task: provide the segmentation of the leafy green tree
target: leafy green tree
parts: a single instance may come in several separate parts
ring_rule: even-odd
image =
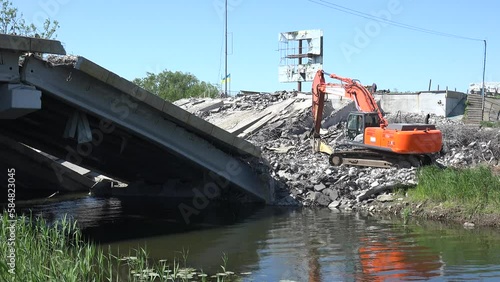
[[[12,2],[5,0],[0,0],[0,33],[6,34],[10,34],[33,37],[37,37],[49,39],[55,38],[57,29],[60,27],[58,21],[54,20],[46,19],[41,29],[37,28],[33,23],[27,23],[23,17],[23,14],[19,12],[17,8],[12,6]]]
[[[149,73],[143,78],[137,78],[132,81],[136,84],[166,100],[171,101],[175,101],[182,98],[197,97],[216,97],[219,91],[218,91],[217,87],[209,83],[203,81],[199,81],[195,76],[189,73],[185,73],[178,71],[174,72],[165,70],[158,74]]]

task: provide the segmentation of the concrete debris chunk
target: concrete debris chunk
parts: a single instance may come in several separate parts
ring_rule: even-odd
[[[339,201],[335,201],[331,202],[328,206],[329,209],[336,209],[340,206],[341,202]]]
[[[295,146],[282,146],[277,148],[270,147],[272,148],[266,148],[269,150],[273,151],[278,154],[284,154],[288,153],[291,149],[295,148]]]
[[[475,224],[471,222],[466,222],[463,224],[464,228],[469,229],[473,229],[475,226]]]
[[[323,183],[319,183],[321,184],[316,185],[313,187],[315,191],[318,191],[319,192],[325,189],[326,187]]]
[[[377,197],[377,201],[382,202],[389,202],[394,201],[394,195],[390,194],[382,194],[378,196]]]

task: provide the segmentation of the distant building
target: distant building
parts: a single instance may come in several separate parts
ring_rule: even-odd
[[[491,95],[500,93],[500,82],[485,82],[485,93]],[[481,91],[482,83],[471,83],[469,86],[468,93],[471,94],[481,94]]]

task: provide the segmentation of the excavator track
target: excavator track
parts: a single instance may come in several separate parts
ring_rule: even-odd
[[[329,156],[329,161],[332,166],[338,166],[342,164],[357,166],[388,168],[393,167],[403,168],[418,167],[431,164],[432,160],[430,156],[426,155],[405,155],[382,151],[366,149],[367,148],[355,148],[347,150],[336,150]]]

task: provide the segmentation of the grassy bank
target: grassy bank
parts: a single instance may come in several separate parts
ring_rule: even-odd
[[[500,177],[494,175],[488,167],[481,167],[462,169],[456,169],[450,168],[442,169],[432,166],[423,168],[419,171],[418,178],[418,184],[416,188],[408,190],[408,195],[412,200],[419,201],[428,201],[436,203],[441,203],[445,207],[459,207],[464,209],[468,214],[485,213],[489,213],[493,212],[500,213]]]
[[[71,222],[65,218],[50,226],[45,220],[20,217],[10,222],[8,215],[5,211],[1,216],[0,243],[0,252],[3,256],[0,260],[0,281],[157,281],[191,281],[194,277],[199,281],[234,281],[233,273],[224,271],[228,259],[224,255],[221,267],[224,273],[210,277],[194,269],[186,267],[187,256],[188,252],[183,252],[182,259],[171,262],[164,260],[153,262],[148,258],[147,250],[143,249],[134,250],[125,257],[115,256],[109,252],[105,252],[96,245],[82,240],[81,232],[77,227],[75,222]],[[15,262],[15,269],[12,268],[12,262]]]
[[[480,125],[483,127],[494,128],[500,128],[500,122],[486,121],[481,121]]]

